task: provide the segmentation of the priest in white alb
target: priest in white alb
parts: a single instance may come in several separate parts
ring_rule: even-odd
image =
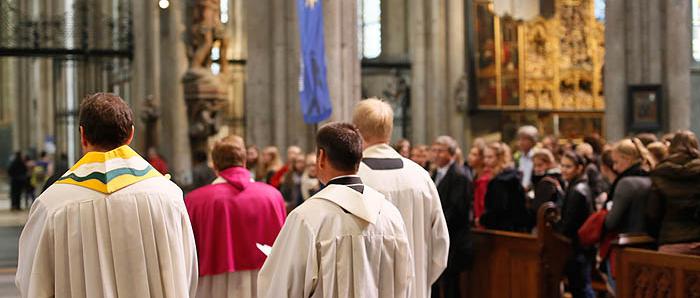
[[[404,158],[389,145],[393,127],[393,112],[390,105],[377,99],[361,100],[356,106],[353,115],[353,122],[361,133],[364,140],[363,158],[358,174],[365,184],[380,192],[399,209],[404,220],[414,261],[415,283],[411,297],[431,297],[431,287],[437,280],[447,266],[449,247],[449,234],[437,189],[428,172],[411,160]]]
[[[413,261],[401,214],[383,195],[363,183],[356,173],[362,157],[362,140],[359,132],[351,123],[332,123],[324,126],[316,133],[318,178],[326,186],[290,213],[258,277],[258,297],[278,298],[285,297],[409,297],[413,280]]]
[[[19,253],[16,283],[22,297],[193,297],[196,290],[198,271],[194,237],[184,202],[182,191],[128,146],[134,136],[133,113],[124,100],[113,94],[97,93],[83,99],[80,105],[79,118],[81,141],[84,156],[34,202],[19,241]]]

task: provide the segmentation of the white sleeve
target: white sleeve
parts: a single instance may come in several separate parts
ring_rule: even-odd
[[[39,199],[32,206],[26,225],[25,225],[19,240],[19,245],[18,266],[15,281],[16,285],[20,292],[21,297],[54,297],[53,245],[53,232],[48,218],[47,211]]]
[[[258,297],[280,298],[285,297],[309,297],[315,292],[319,272],[314,234],[302,217],[298,213],[292,212],[287,219],[274,244],[271,252],[259,273],[257,284]]]
[[[431,202],[430,207],[433,209],[429,212],[431,216],[430,221],[432,234],[430,248],[431,246],[431,258],[427,275],[429,284],[435,283],[447,266],[449,250],[449,235],[445,217],[443,212],[439,195],[434,183],[428,182],[432,197],[429,201]]]

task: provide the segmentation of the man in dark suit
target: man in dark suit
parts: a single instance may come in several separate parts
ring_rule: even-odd
[[[472,183],[464,171],[463,166],[455,161],[457,149],[457,142],[449,136],[440,136],[432,143],[431,150],[433,161],[437,168],[433,176],[440,198],[448,229],[450,240],[448,263],[447,267],[443,274],[433,287],[432,295],[437,298],[440,293],[444,293],[444,297],[460,297],[460,273],[464,272],[469,268],[471,261],[471,242],[469,234],[470,229],[469,218],[469,203],[473,198]]]

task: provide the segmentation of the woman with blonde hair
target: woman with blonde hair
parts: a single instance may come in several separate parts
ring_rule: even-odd
[[[549,149],[543,148],[536,148],[532,156],[533,162],[533,173],[534,199],[531,208],[531,213],[536,214],[540,206],[547,202],[552,202],[556,204],[561,205],[566,184],[562,177],[561,171],[553,154]]]
[[[487,145],[484,150],[484,165],[492,170],[493,177],[488,184],[484,204],[485,209],[479,220],[480,224],[489,229],[522,232],[528,232],[530,228],[530,221],[526,207],[525,192],[520,180],[517,170],[513,166],[509,147],[505,144],[500,142],[492,142]]]
[[[651,185],[651,181],[648,174],[655,164],[653,158],[638,138],[621,140],[613,146],[612,156],[613,160],[613,169],[619,174],[611,188],[608,199],[612,201],[612,206],[607,206],[610,212],[606,218],[605,226],[607,230],[622,233],[643,233],[647,232],[644,218],[647,198]]]
[[[492,170],[484,165],[484,150],[486,146],[485,142],[481,139],[476,139],[468,153],[467,160],[467,166],[472,175],[474,183],[474,200],[473,204],[474,222],[477,223],[484,211],[485,197],[488,184],[492,176]]]
[[[272,177],[281,167],[282,165],[278,148],[273,146],[268,146],[263,149],[262,154],[262,162],[260,162],[260,169],[256,178],[256,180],[263,181],[269,184]]]
[[[649,233],[646,222],[646,207],[651,187],[651,180],[649,176],[649,170],[656,166],[653,158],[646,148],[638,138],[621,140],[612,147],[613,170],[618,174],[611,187],[605,206],[609,211],[605,218],[604,229],[609,235],[602,239],[611,239],[610,234],[641,233]],[[614,258],[610,256],[610,243],[606,241],[601,245],[600,257],[607,262],[607,268],[614,268],[610,262]],[[611,276],[610,285],[615,288],[614,277]]]

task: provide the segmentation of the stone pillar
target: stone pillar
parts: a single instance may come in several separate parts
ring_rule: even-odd
[[[413,21],[408,23],[409,29],[409,53],[412,61],[411,104],[412,126],[412,133],[411,140],[415,143],[426,143],[430,141],[427,135],[427,115],[426,111],[428,94],[426,93],[427,87],[426,76],[428,63],[426,59],[426,54],[428,43],[427,39],[428,35],[428,31],[426,19],[424,12],[428,6],[427,1],[419,0],[409,0],[409,19]]]
[[[440,135],[452,135],[460,144],[464,145],[467,134],[465,133],[468,123],[466,116],[457,109],[456,98],[457,85],[466,71],[465,64],[465,35],[464,2],[457,0],[431,0],[429,1],[413,1],[410,8],[411,20],[409,24],[410,28],[412,71],[412,94],[411,103],[413,138],[414,143],[429,143],[436,137]]]
[[[187,62],[185,46],[183,39],[185,28],[185,16],[187,12],[185,3],[181,1],[171,1],[168,9],[161,12],[161,23],[160,36],[162,44],[167,45],[160,48],[160,56],[161,62],[160,67],[161,77],[160,82],[162,129],[162,140],[168,140],[159,147],[169,154],[167,155],[173,177],[176,182],[181,185],[190,185],[192,177],[191,169],[192,164],[188,131],[188,121],[183,87],[181,80],[187,69]]]
[[[246,114],[246,142],[263,147],[273,143],[272,133],[274,129],[272,121],[273,117],[271,84],[272,64],[271,60],[272,54],[272,42],[271,38],[273,30],[272,23],[278,20],[270,17],[273,2],[269,0],[246,0],[245,4],[246,14],[246,27],[250,30],[255,30],[248,37],[247,42],[248,48],[246,85],[246,97],[244,102]]]
[[[380,58],[383,60],[395,61],[408,60],[408,54],[409,50],[408,43],[408,29],[406,25],[408,10],[408,3],[404,0],[385,0],[381,2],[381,27],[382,51]]]
[[[462,145],[466,157],[466,145],[471,142],[469,131],[468,119],[464,111],[458,110],[457,99],[457,90],[461,80],[467,74],[466,61],[466,39],[465,1],[457,0],[447,0],[447,82],[448,102],[446,112],[448,116],[448,133],[456,139],[458,143]]]
[[[660,113],[663,120],[663,131],[671,131],[690,128],[690,49],[689,2],[678,0],[626,0],[608,2],[606,6],[606,22],[605,85],[606,107],[606,137],[611,140],[617,140],[624,137],[628,132],[626,116],[628,112],[627,91],[629,85],[638,84],[661,84],[663,88],[663,98],[665,103]]]
[[[323,1],[326,50],[328,77],[328,86],[333,106],[332,121],[351,121],[353,107],[360,99],[360,62],[358,52],[358,36],[357,31],[350,28],[357,28],[357,1],[333,0]]]
[[[246,24],[248,29],[248,54],[246,76],[246,130],[247,142],[260,146],[275,145],[282,149],[290,145],[298,145],[307,151],[313,149],[314,126],[304,124],[299,101],[299,36],[295,1],[257,0],[248,0],[245,6],[247,10]],[[331,120],[350,121],[353,106],[360,98],[360,73],[357,49],[357,30],[347,28],[357,28],[356,1],[327,0],[323,1],[328,83],[333,109]]]
[[[624,115],[626,115],[626,83],[627,79],[626,74],[626,52],[624,38],[626,30],[626,26],[625,1],[612,1],[606,4],[606,19],[605,36],[606,44],[605,53],[604,94],[606,98],[606,110],[605,114],[606,130],[606,139],[615,140],[622,138],[625,134],[626,130],[626,124]]]
[[[130,83],[131,91],[129,95],[132,103],[131,107],[134,113],[136,131],[132,147],[138,151],[145,153],[145,123],[141,121],[142,106],[146,98],[152,95],[154,103],[162,108],[160,92],[160,84],[161,80],[160,73],[160,10],[157,5],[157,1],[148,1],[132,0],[133,59],[131,63],[132,74]],[[170,160],[171,145],[164,144],[162,150],[164,155]],[[156,123],[155,130],[159,135],[162,127]],[[179,81],[175,81],[168,84],[179,84]]]
[[[682,129],[690,129],[691,111],[690,88],[690,72],[691,50],[690,39],[691,34],[689,23],[690,1],[676,0],[663,1],[665,5],[666,18],[665,23],[666,34],[659,40],[663,40],[667,55],[663,61],[663,69],[665,69],[665,84],[666,89],[665,93],[667,101],[669,105],[667,116],[668,122],[668,130],[673,132]]]

